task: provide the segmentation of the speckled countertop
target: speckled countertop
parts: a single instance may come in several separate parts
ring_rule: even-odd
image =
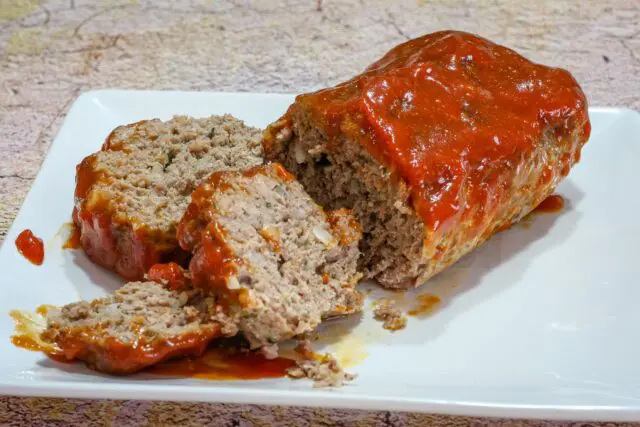
[[[579,1],[419,0],[394,1],[370,0],[277,0],[269,1],[225,0],[153,1],[119,0],[98,1],[75,0],[0,0],[0,240],[4,237],[19,208],[69,107],[81,91],[100,88],[165,89],[216,91],[298,92],[330,85],[357,73],[389,48],[408,38],[448,27],[474,32],[514,48],[533,60],[570,69],[586,91],[592,105],[613,105],[640,109],[640,0]],[[269,425],[347,425],[370,426],[430,425],[445,426],[487,425],[558,426],[566,423],[483,419],[415,414],[212,404],[186,404],[133,401],[121,402],[55,399],[0,397],[0,425],[160,425],[164,424],[238,426]],[[620,425],[577,423],[573,425]]]

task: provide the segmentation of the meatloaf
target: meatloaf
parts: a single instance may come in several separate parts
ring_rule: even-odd
[[[114,295],[91,301],[83,301],[70,304],[58,309],[50,309],[46,315],[47,327],[40,337],[46,342],[53,343],[59,347],[66,358],[84,360],[91,369],[113,374],[130,374],[167,359],[191,355],[196,356],[203,352],[210,341],[226,331],[233,335],[233,327],[225,324],[224,317],[213,297],[199,289],[184,287],[165,287],[153,281],[129,283],[116,291]]]
[[[407,288],[420,285],[502,229],[519,220],[550,195],[580,157],[580,151],[591,133],[586,99],[579,85],[567,71],[533,63],[511,50],[475,35],[454,31],[442,31],[408,41],[394,48],[359,75],[334,87],[298,96],[285,115],[266,130],[263,139],[266,160],[279,161],[294,174],[313,198],[327,209],[350,208],[363,226],[361,265],[367,275],[389,288]]]
[[[216,170],[250,167],[262,163],[262,149],[259,142],[260,132],[229,115],[199,119],[177,116],[168,121],[147,120],[116,128],[108,137],[100,151],[85,158],[77,167],[75,196],[74,221],[80,230],[82,248],[93,261],[116,272],[128,280],[141,280],[150,266],[159,262],[180,261],[186,256],[178,247],[175,235],[177,225],[189,202],[191,193],[202,179]]]
[[[267,348],[283,340],[311,331],[326,317],[351,313],[361,308],[363,298],[354,288],[361,275],[356,270],[359,256],[358,243],[361,237],[360,226],[347,210],[325,212],[305,192],[301,185],[280,164],[271,164],[242,171],[216,172],[202,182],[192,195],[192,200],[178,228],[178,239],[182,249],[194,252],[189,267],[194,286],[211,291],[226,308],[226,313],[234,320],[253,348]]]

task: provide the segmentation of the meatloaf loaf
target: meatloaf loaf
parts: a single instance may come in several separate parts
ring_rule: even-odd
[[[84,360],[92,369],[113,374],[130,374],[167,359],[191,355],[196,356],[203,352],[209,342],[226,331],[233,333],[233,327],[225,324],[225,318],[215,303],[215,299],[202,290],[187,287],[165,287],[155,282],[129,282],[112,295],[89,302],[85,301],[70,304],[58,309],[50,309],[47,314],[47,327],[40,337],[46,342],[53,343],[59,347],[66,358]]]
[[[192,195],[192,200],[178,228],[178,239],[182,248],[193,253],[189,268],[194,286],[210,291],[225,305],[228,316],[234,320],[253,348],[268,348],[273,344],[312,330],[326,317],[351,313],[361,308],[362,297],[354,288],[361,275],[356,270],[359,256],[358,243],[361,237],[360,227],[348,211],[341,210],[325,213],[305,192],[301,185],[280,164],[272,164],[241,171],[216,172],[202,182]]]
[[[359,75],[334,87],[298,96],[283,117],[266,130],[263,139],[266,160],[282,162],[298,179],[315,200],[327,209],[348,208],[353,210],[363,227],[361,264],[368,276],[391,288],[406,288],[419,285],[457,260],[497,232],[522,218],[550,194],[578,160],[590,133],[586,99],[579,85],[567,71],[533,63],[511,50],[474,35],[455,31],[442,31],[411,40],[394,48]]]
[[[197,119],[178,115],[165,123],[159,120],[147,120],[116,128],[108,137],[100,151],[85,158],[77,168],[75,197],[74,222],[80,228],[82,248],[93,261],[116,272],[128,280],[141,280],[150,266],[159,262],[178,261],[186,255],[179,250],[175,235],[177,225],[189,202],[191,192],[204,177],[217,170],[249,167],[262,163],[262,149],[259,142],[260,132],[229,115]]]

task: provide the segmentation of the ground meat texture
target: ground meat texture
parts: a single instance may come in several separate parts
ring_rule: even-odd
[[[178,116],[166,122],[155,119],[118,127],[109,135],[100,151],[85,158],[77,168],[75,197],[74,222],[80,228],[82,248],[93,261],[119,274],[128,280],[141,280],[149,268],[156,263],[174,261],[183,263],[188,255],[178,248],[175,235],[177,225],[190,200],[190,195],[202,179],[214,171],[249,167],[262,163],[262,149],[259,142],[259,131],[226,114],[200,119]]]
[[[229,316],[236,320],[239,329],[254,348],[267,346],[313,330],[325,317],[349,314],[361,309],[362,297],[354,288],[361,276],[356,269],[359,255],[358,244],[361,234],[359,225],[347,210],[325,213],[304,191],[301,185],[278,163],[239,172],[216,172],[201,184],[192,196],[192,201],[178,229],[178,239],[183,249],[194,252],[189,268],[194,284],[218,296],[226,305]]]
[[[91,369],[112,374],[130,374],[157,363],[173,358],[201,354],[211,340],[220,335],[226,323],[214,299],[200,290],[188,288],[169,290],[154,282],[131,282],[117,290],[114,295],[91,301],[83,301],[67,305],[59,309],[51,309],[46,313],[47,327],[40,337],[46,342],[55,344],[69,360],[83,360]]]
[[[569,72],[532,63],[513,51],[468,33],[444,31],[409,41],[396,47],[353,79],[332,88],[298,96],[285,115],[266,130],[263,139],[266,160],[280,162],[297,177],[311,196],[327,209],[351,208],[363,227],[361,266],[367,275],[389,288],[407,288],[420,285],[501,230],[522,218],[550,194],[579,159],[581,149],[590,134],[586,97]]]
[[[373,311],[374,319],[383,322],[383,328],[392,331],[400,330],[405,328],[407,323],[407,317],[397,308],[392,300],[384,299],[379,301]]]

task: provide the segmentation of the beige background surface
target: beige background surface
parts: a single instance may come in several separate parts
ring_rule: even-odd
[[[612,105],[640,109],[640,0],[579,1],[417,0],[395,1],[369,0],[301,0],[247,1],[242,0],[170,1],[0,0],[0,240],[7,232],[70,105],[82,91],[99,88],[170,89],[184,90],[298,92],[330,85],[357,73],[389,48],[408,38],[448,27],[475,32],[509,46],[537,61],[570,69],[583,86],[592,105]],[[130,401],[119,402],[0,397],[0,425],[148,424],[155,425],[171,423],[231,426],[270,425],[349,425],[372,426],[421,425],[461,426],[466,425],[541,425],[537,422],[477,419],[416,414],[205,404],[180,404]],[[544,423],[555,426],[566,423]]]

